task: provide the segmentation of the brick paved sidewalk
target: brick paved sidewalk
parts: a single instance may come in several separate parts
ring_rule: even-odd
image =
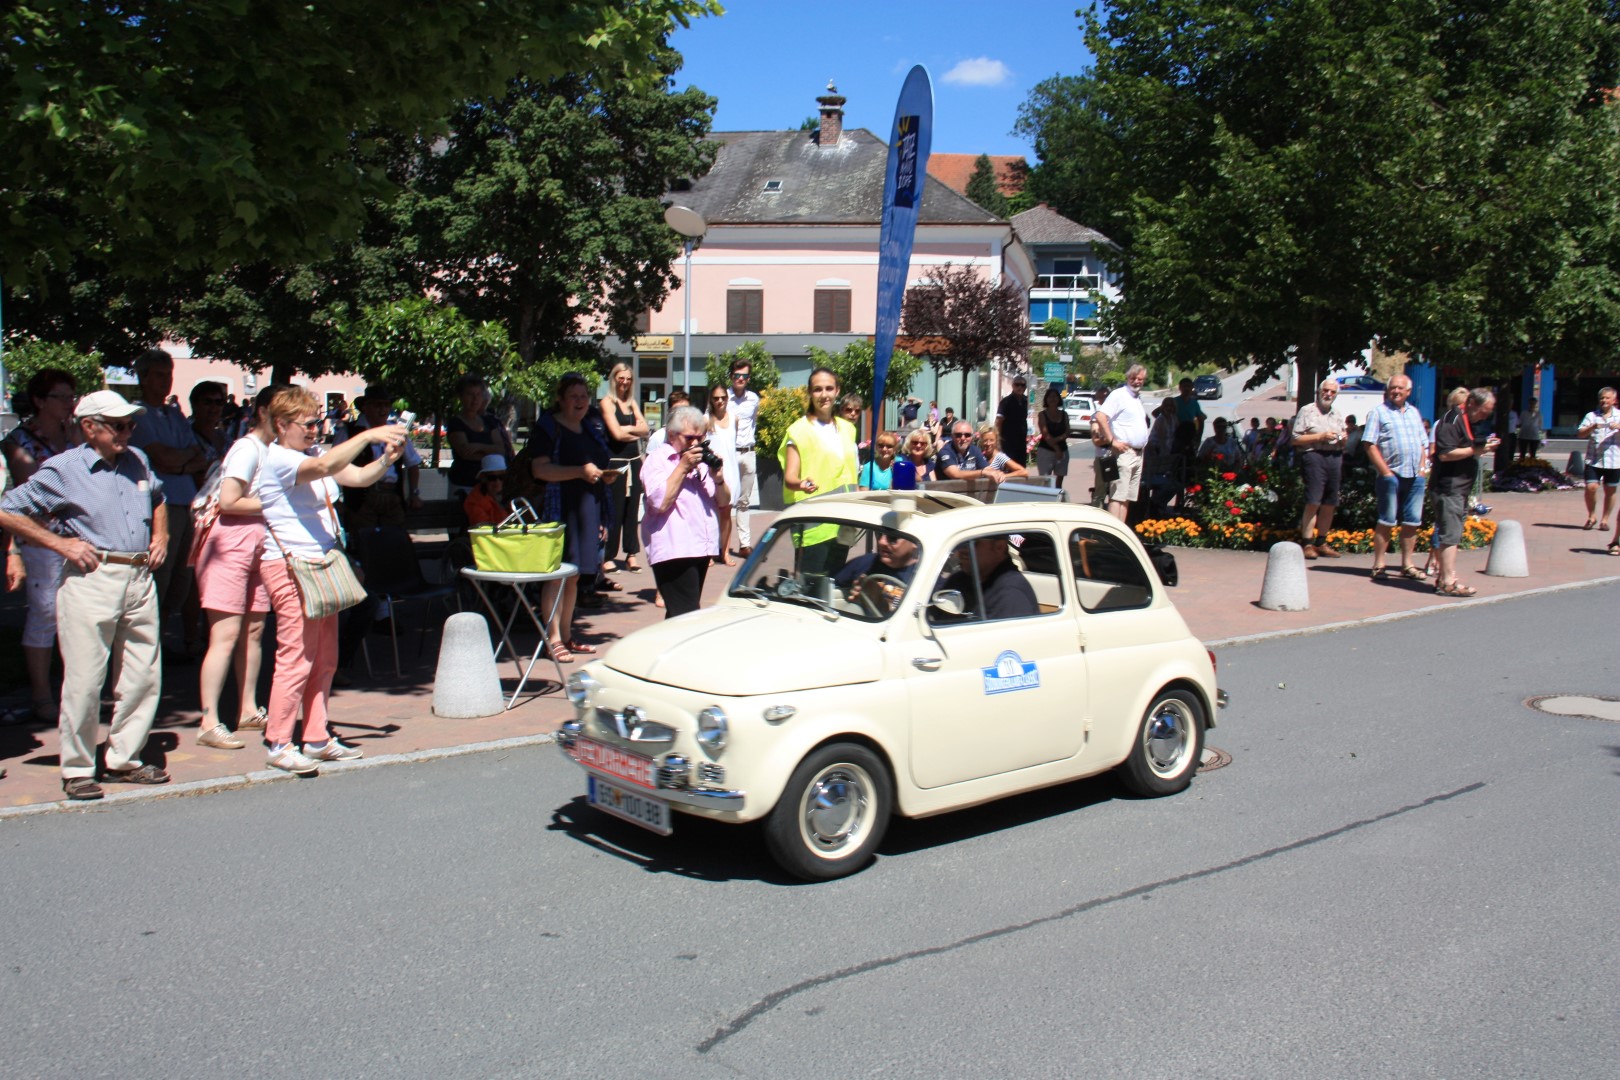
[[[1374,584],[1369,578],[1370,555],[1308,563],[1309,611],[1272,613],[1257,607],[1267,559],[1264,553],[1175,548],[1182,582],[1171,594],[1195,634],[1210,642],[1276,632],[1300,632],[1400,613],[1450,606],[1620,575],[1620,560],[1605,556],[1606,535],[1580,529],[1585,516],[1578,491],[1490,496],[1495,520],[1518,520],[1524,526],[1531,577],[1515,579],[1485,577],[1486,550],[1459,555],[1460,576],[1479,590],[1479,600],[1465,601],[1436,597],[1430,584],[1393,579]],[[370,638],[377,678],[355,675],[356,687],[337,690],[332,700],[332,721],[342,737],[363,747],[370,759],[518,738],[531,738],[551,732],[572,712],[558,691],[549,662],[538,664],[528,692],[513,709],[496,717],[451,721],[431,714],[437,634],[419,662],[415,662],[416,640],[403,617],[401,654],[408,666],[406,679],[393,678],[386,637]],[[145,759],[166,767],[177,783],[244,776],[264,770],[264,751],[254,741],[244,750],[222,751],[196,745],[196,665],[167,668],[164,701]],[[0,763],[9,773],[0,783],[0,811],[61,800],[55,724],[0,724]],[[602,646],[663,616],[654,606],[651,573],[614,575],[624,589],[600,612],[581,613],[575,636]],[[709,577],[704,599],[711,600],[729,583],[730,569],[717,567]],[[1070,476],[1071,497],[1083,496],[1090,472],[1083,468]],[[7,704],[27,704],[25,688],[3,696]],[[509,661],[500,665],[508,693],[515,686]],[[755,514],[756,536],[770,516]]]

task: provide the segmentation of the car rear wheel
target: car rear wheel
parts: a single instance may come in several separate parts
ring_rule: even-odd
[[[1193,693],[1179,689],[1161,691],[1145,714],[1130,753],[1120,770],[1126,788],[1139,795],[1153,797],[1178,793],[1188,786],[1199,765],[1206,719],[1202,705]]]
[[[882,760],[868,748],[850,742],[827,745],[808,755],[796,768],[778,802],[764,823],[765,842],[774,860],[787,872],[810,881],[828,880],[852,874],[869,862],[887,827],[892,807],[892,781]]]

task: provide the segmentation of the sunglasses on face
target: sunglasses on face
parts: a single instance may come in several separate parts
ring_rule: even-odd
[[[109,420],[97,417],[96,422],[105,428],[117,434],[125,434],[133,431],[136,423],[132,420]]]

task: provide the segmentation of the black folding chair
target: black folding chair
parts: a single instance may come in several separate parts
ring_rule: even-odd
[[[397,676],[403,676],[398,647],[398,612],[402,606],[413,603],[442,602],[446,615],[451,613],[450,599],[457,598],[456,609],[460,608],[458,591],[455,585],[430,583],[424,577],[409,533],[399,526],[377,526],[358,531],[351,539],[364,573],[364,586],[374,598],[388,601],[391,608],[389,626]],[[423,652],[430,625],[424,617],[419,634],[418,658]]]

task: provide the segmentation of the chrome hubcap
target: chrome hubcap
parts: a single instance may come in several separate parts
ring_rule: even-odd
[[[1162,775],[1170,775],[1179,771],[1190,748],[1193,731],[1192,723],[1183,706],[1173,701],[1160,702],[1144,729],[1144,745],[1149,763],[1154,771]]]
[[[847,846],[859,836],[867,815],[871,785],[870,779],[863,770],[848,764],[832,765],[815,778],[808,787],[803,802],[803,832],[811,846],[821,852],[832,852]]]

